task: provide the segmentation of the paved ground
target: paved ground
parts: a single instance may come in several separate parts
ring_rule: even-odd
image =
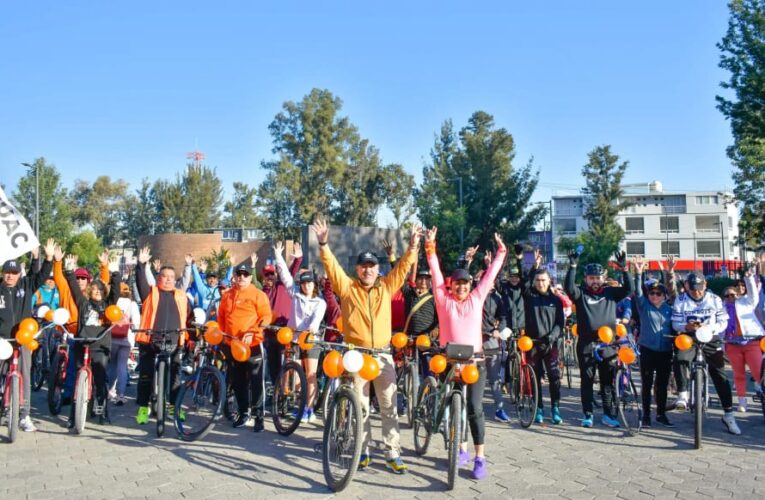
[[[765,421],[761,413],[752,411],[738,417],[744,435],[736,437],[724,432],[717,407],[706,417],[704,447],[693,451],[691,414],[670,414],[678,425],[674,430],[655,427],[634,438],[597,424],[592,430],[579,427],[578,391],[565,389],[563,405],[565,424],[534,426],[527,430],[489,420],[487,424],[487,452],[491,475],[482,482],[472,481],[464,470],[454,492],[445,492],[445,452],[439,438],[431,446],[431,455],[420,459],[413,454],[411,430],[401,429],[405,458],[411,473],[400,477],[386,471],[380,453],[368,471],[358,473],[352,485],[339,498],[439,498],[443,497],[526,498],[590,498],[707,497],[765,498]],[[133,420],[134,403],[113,410],[112,426],[91,425],[82,436],[68,435],[64,420],[48,417],[44,390],[33,397],[33,409],[39,432],[21,435],[15,444],[0,443],[0,499],[165,497],[170,498],[292,498],[299,497],[324,498],[332,496],[323,482],[320,456],[313,449],[321,440],[321,427],[309,425],[287,439],[277,436],[268,420],[265,433],[255,434],[250,430],[234,429],[225,420],[201,443],[184,443],[175,438],[172,427],[162,440],[153,436],[154,426],[138,427]]]

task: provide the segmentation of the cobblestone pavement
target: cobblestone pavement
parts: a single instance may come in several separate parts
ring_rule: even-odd
[[[737,415],[743,435],[731,436],[722,428],[720,407],[715,405],[705,419],[704,449],[693,450],[692,414],[669,413],[677,427],[670,429],[655,426],[634,437],[598,424],[592,429],[580,428],[578,389],[563,391],[564,424],[555,427],[551,424],[522,429],[517,423],[503,424],[487,418],[487,454],[490,476],[482,481],[471,481],[468,470],[462,470],[455,490],[445,492],[446,454],[439,437],[434,438],[428,457],[417,457],[412,450],[412,430],[401,428],[405,459],[411,470],[402,477],[386,471],[381,453],[375,453],[371,467],[357,474],[354,483],[338,496],[342,498],[475,498],[637,498],[660,497],[686,498],[709,497],[765,498],[765,422],[758,405],[750,404],[750,413]],[[333,496],[323,482],[320,456],[314,449],[321,439],[320,425],[302,425],[294,435],[284,439],[275,433],[268,419],[265,433],[254,434],[251,429],[234,429],[224,419],[203,442],[185,443],[177,439],[171,426],[163,439],[155,438],[153,424],[139,428],[134,421],[135,406],[132,400],[125,406],[112,408],[112,425],[100,426],[91,422],[82,436],[69,435],[64,419],[48,416],[44,389],[33,396],[33,416],[39,428],[37,433],[22,433],[15,444],[0,443],[0,498],[207,498],[292,498],[299,497],[324,498]],[[487,416],[494,413],[486,400]],[[379,425],[372,431],[379,438]]]

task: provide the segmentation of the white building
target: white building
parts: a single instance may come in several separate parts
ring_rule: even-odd
[[[624,195],[635,204],[620,213],[616,220],[626,232],[622,247],[629,256],[642,256],[651,261],[663,260],[672,255],[679,260],[677,270],[702,270],[707,274],[713,274],[724,265],[730,270],[740,266],[740,252],[736,242],[738,235],[738,211],[735,203],[731,202],[732,194],[709,191],[691,192],[664,192],[660,182],[655,181],[647,185],[644,193],[631,193]],[[585,207],[582,195],[567,196],[553,196],[553,235],[556,260],[565,260],[565,256],[558,251],[557,244],[561,236],[573,236],[587,229],[587,223],[583,216]]]

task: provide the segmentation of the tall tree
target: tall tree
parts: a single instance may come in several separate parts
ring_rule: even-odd
[[[233,187],[234,191],[231,199],[224,204],[224,210],[223,227],[230,228],[259,227],[261,222],[256,210],[256,203],[257,189],[249,187],[246,183],[238,182],[234,182]]]
[[[405,171],[403,167],[399,164],[389,164],[384,167],[382,176],[386,194],[385,204],[392,212],[396,223],[396,227],[400,229],[408,219],[410,219],[416,212],[413,195],[415,185],[413,176]]]
[[[125,233],[126,240],[131,244],[135,244],[140,236],[154,234],[154,229],[158,219],[157,208],[156,193],[152,189],[152,185],[147,178],[143,178],[140,187],[132,194],[127,195],[122,213],[122,223]]]
[[[177,174],[174,182],[163,180],[156,181],[152,188],[152,195],[155,199],[160,223],[156,229],[157,232],[175,232],[194,233],[210,228],[218,227],[220,223],[220,208],[222,201],[222,184],[214,168],[210,168],[204,165],[189,162],[185,171],[181,174]]]
[[[734,166],[733,179],[735,184],[734,193],[742,205],[741,229],[749,243],[765,247],[765,219],[762,215],[765,210],[765,0],[733,0],[729,3],[730,15],[726,34],[717,46],[721,52],[719,66],[730,73],[730,80],[721,83],[722,88],[732,91],[733,97],[716,96],[717,107],[730,122],[734,142],[726,151]]]
[[[85,230],[72,236],[67,246],[68,252],[78,256],[78,264],[83,267],[88,267],[93,268],[98,261],[98,258],[103,249],[103,246],[99,238],[95,235],[93,231]]]
[[[16,207],[27,219],[33,227],[35,218],[36,188],[37,184],[36,177],[37,170],[39,169],[39,212],[40,229],[38,237],[41,242],[53,237],[58,241],[64,243],[70,238],[74,226],[72,220],[72,210],[68,202],[68,193],[61,183],[61,176],[55,165],[46,163],[45,158],[41,157],[35,160],[32,166],[18,182],[16,191],[13,192],[12,197]]]
[[[81,226],[91,226],[95,234],[106,247],[124,238],[123,215],[126,205],[126,199],[128,188],[128,183],[121,179],[113,181],[109,176],[99,176],[92,184],[79,179],[75,182],[75,186],[70,195],[75,212],[74,222]]]

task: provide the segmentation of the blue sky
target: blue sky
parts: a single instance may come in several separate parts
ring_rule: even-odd
[[[229,189],[234,180],[256,185],[263,179],[260,161],[271,157],[271,139],[266,128],[285,100],[298,100],[314,87],[327,88],[344,100],[344,112],[381,151],[384,161],[401,163],[418,178],[441,123],[450,117],[458,129],[476,109],[487,111],[516,138],[518,165],[533,156],[542,176],[536,199],[547,199],[552,191],[579,186],[587,151],[606,143],[631,164],[626,182],[662,180],[667,190],[718,189],[732,185],[725,148],[731,141],[728,124],[716,109],[714,98],[727,75],[717,67],[719,55],[715,45],[727,27],[727,5],[720,0],[619,2],[610,1],[506,2],[254,2],[250,1],[118,2],[4,2],[0,7],[0,181],[12,189],[22,172],[19,164],[43,155],[60,169],[69,188],[76,178],[92,179],[103,174],[126,179],[135,187],[142,177],[170,178],[185,167],[185,154],[198,145]]]

